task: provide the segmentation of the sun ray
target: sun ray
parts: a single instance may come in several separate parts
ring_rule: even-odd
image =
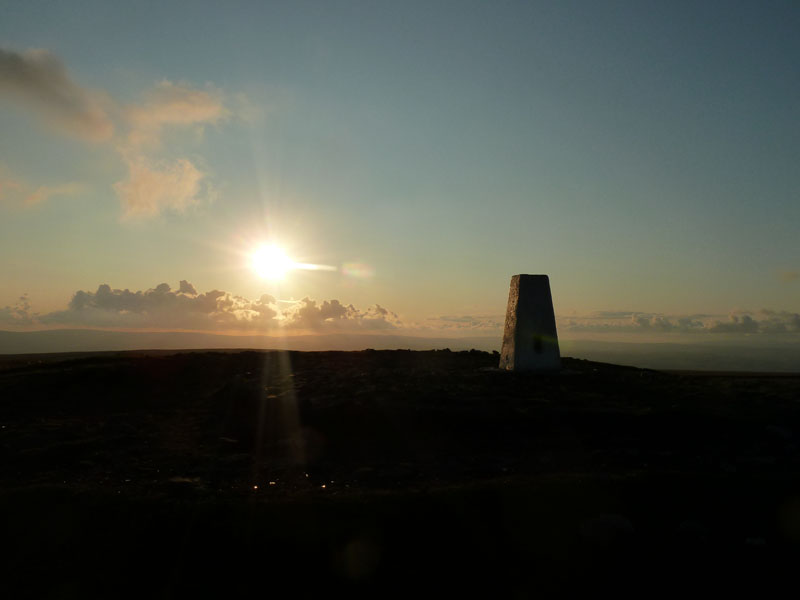
[[[252,269],[260,278],[275,281],[283,280],[289,271],[296,270],[319,271],[339,271],[338,267],[330,265],[296,262],[288,256],[284,250],[275,244],[262,244],[250,253],[249,260]]]

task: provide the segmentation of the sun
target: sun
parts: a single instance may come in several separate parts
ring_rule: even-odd
[[[262,278],[272,280],[279,280],[283,279],[288,271],[294,268],[295,264],[282,249],[274,245],[263,245],[256,248],[251,255],[251,265],[254,271]]]

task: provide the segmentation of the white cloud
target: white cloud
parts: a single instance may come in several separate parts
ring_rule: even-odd
[[[230,113],[223,103],[222,95],[220,91],[210,87],[206,90],[195,89],[186,84],[177,84],[164,80],[146,94],[145,102],[130,107],[124,112],[130,129],[127,138],[128,145],[135,147],[158,145],[164,128],[170,126],[184,126],[213,124],[228,117]]]
[[[124,217],[154,217],[166,210],[180,213],[198,202],[205,187],[204,182],[206,175],[187,159],[180,159],[155,163],[143,156],[137,156],[133,158],[126,158],[128,169],[128,178],[113,185],[124,210]]]
[[[186,84],[177,84],[164,80],[148,92],[142,104],[130,106],[124,111],[128,132],[127,137],[118,143],[118,150],[128,168],[128,178],[113,185],[122,206],[125,218],[150,218],[167,211],[182,213],[189,207],[211,197],[206,173],[200,170],[195,163],[186,158],[171,159],[167,158],[157,159],[152,157],[160,147],[164,129],[172,127],[196,127],[200,133],[205,125],[214,124],[228,117],[230,113],[224,105],[221,92],[210,87],[206,90],[195,89]]]
[[[127,168],[127,178],[115,183],[113,187],[122,205],[124,218],[151,218],[165,211],[183,212],[189,207],[212,197],[208,174],[197,166],[197,160],[166,154],[161,144],[164,137],[172,129],[191,129],[196,135],[194,139],[201,142],[205,126],[221,123],[232,114],[225,105],[222,91],[208,85],[202,90],[185,83],[163,80],[145,93],[141,102],[125,106],[111,99],[107,93],[85,89],[73,82],[62,62],[53,54],[45,50],[13,51],[0,49],[0,99],[6,97],[31,110],[48,124],[67,134],[84,139],[111,144]],[[74,195],[82,189],[77,183],[50,185],[29,185],[0,173],[0,199],[6,204],[29,206],[41,203],[54,196]]]

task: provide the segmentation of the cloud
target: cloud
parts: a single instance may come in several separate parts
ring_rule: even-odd
[[[7,169],[0,165],[0,203],[10,206],[21,207],[30,207],[40,204],[53,197],[60,196],[74,196],[84,191],[87,186],[74,182],[70,182],[52,185],[42,185],[34,187],[11,174]]]
[[[0,203],[4,205],[16,205],[14,206],[24,205],[24,201],[28,188],[26,184],[14,178],[0,167]]]
[[[115,127],[106,109],[108,102],[104,94],[84,89],[71,80],[63,63],[53,54],[45,50],[36,49],[20,53],[0,48],[0,94],[36,111],[49,123],[65,133],[83,139],[96,142],[111,139]]]
[[[178,292],[184,294],[193,295],[197,295],[197,292],[195,288],[192,284],[185,280],[181,280],[179,283],[179,288]]]
[[[703,322],[692,317],[684,317],[672,318],[661,315],[648,315],[635,313],[631,315],[631,322],[634,327],[646,330],[651,330],[661,332],[681,332],[696,331],[703,328]]]
[[[12,51],[0,49],[0,98],[7,97],[32,110],[47,123],[72,136],[97,142],[106,142],[115,150],[127,168],[127,178],[112,185],[123,208],[123,218],[150,218],[167,211],[183,213],[188,207],[213,197],[208,175],[191,159],[167,154],[162,147],[162,139],[170,129],[190,128],[201,141],[205,126],[221,123],[233,114],[225,105],[222,91],[210,85],[201,90],[183,82],[161,81],[144,94],[141,103],[124,105],[111,99],[107,93],[83,89],[72,80],[60,59],[47,50]],[[0,174],[0,200],[7,204],[30,206],[39,204],[52,197],[74,195],[82,189],[77,183],[31,186]]]
[[[115,289],[104,283],[94,291],[76,291],[65,309],[45,314],[32,313],[28,295],[22,295],[14,305],[0,308],[0,324],[16,327],[71,326],[124,329],[154,329],[241,332],[274,332],[280,330],[324,332],[360,332],[393,329],[409,333],[425,331],[441,331],[457,336],[467,334],[500,335],[505,320],[502,315],[446,315],[430,318],[421,323],[405,322],[394,312],[378,304],[362,309],[335,299],[317,300],[306,297],[301,300],[280,300],[266,293],[254,301],[219,289],[200,293],[188,280],[181,280],[176,291],[165,282],[146,290]],[[558,333],[572,332],[662,334],[689,333],[700,335],[738,334],[761,335],[800,335],[800,313],[762,309],[758,311],[734,310],[725,318],[703,314],[691,315],[669,315],[628,311],[609,311],[592,313],[583,317],[557,317]]]
[[[767,309],[763,309],[756,313],[756,318],[746,311],[738,311],[730,314],[728,321],[715,321],[709,328],[710,333],[767,333],[771,334],[790,333],[800,333],[800,314],[786,311],[778,311]]]
[[[230,113],[223,103],[222,95],[220,91],[210,87],[206,90],[195,89],[186,84],[178,84],[164,80],[147,93],[145,100],[142,104],[129,107],[125,112],[130,129],[127,140],[129,145],[135,147],[159,145],[163,129],[168,126],[183,126],[213,124],[228,117]]]
[[[0,324],[13,327],[26,326],[34,324],[37,315],[31,312],[31,306],[28,294],[24,294],[17,299],[14,305],[10,305],[0,308]]]
[[[584,318],[609,319],[629,319],[639,315],[639,313],[628,311],[596,311]]]
[[[128,179],[114,183],[114,189],[123,207],[125,218],[138,217],[153,217],[166,210],[181,213],[191,206],[199,202],[202,192],[209,189],[204,182],[206,175],[187,159],[179,159],[172,161],[162,161],[155,163],[143,156],[125,159],[128,166]]]
[[[267,295],[254,302],[220,290],[214,290],[198,295],[193,285],[183,280],[178,290],[174,292],[166,282],[144,291],[131,291],[127,289],[113,289],[107,284],[100,285],[95,292],[78,290],[73,296],[66,310],[53,312],[39,317],[41,324],[75,325],[98,327],[195,329],[203,330],[271,328],[278,313],[273,307],[274,299]]]
[[[84,184],[73,182],[50,186],[39,186],[24,199],[24,204],[28,206],[39,204],[55,196],[73,196],[78,194],[85,190]]]
[[[500,315],[481,316],[465,315],[443,315],[441,316],[428,318],[421,327],[423,329],[430,329],[456,331],[473,331],[496,332],[501,331],[504,325],[504,316]]]
[[[732,314],[727,322],[716,321],[708,327],[708,331],[712,333],[759,333],[759,323],[748,314],[740,315]]]
[[[558,318],[559,331],[586,332],[671,333],[695,333],[718,334],[730,333],[747,334],[765,334],[800,333],[800,314],[791,312],[763,309],[754,313],[750,311],[732,311],[727,319],[704,314],[676,316],[648,313],[613,311],[593,313],[584,317]]]
[[[800,271],[793,271],[781,271],[779,274],[779,279],[783,282],[787,282],[785,283],[797,281],[800,277]]]
[[[385,329],[394,329],[403,326],[398,315],[384,308],[377,304],[363,311],[356,308],[351,304],[344,306],[337,300],[324,301],[320,304],[313,300],[306,297],[282,311],[284,325],[295,328],[312,330],[329,329],[364,329],[368,330]]]
[[[218,289],[200,294],[190,282],[182,280],[177,291],[165,283],[144,291],[131,291],[127,289],[113,289],[107,284],[100,285],[96,291],[76,291],[66,309],[42,315],[25,324],[142,329],[185,329],[209,331],[270,331],[280,329],[323,331],[385,330],[402,327],[402,323],[396,314],[377,304],[364,310],[342,303],[336,299],[319,302],[308,297],[280,309],[277,298],[267,294],[253,301]]]
[[[206,90],[195,89],[186,84],[177,84],[164,80],[147,93],[143,104],[131,106],[124,112],[128,128],[127,138],[118,144],[118,150],[128,168],[128,179],[114,183],[114,189],[122,205],[124,218],[150,218],[167,211],[182,213],[189,207],[213,196],[206,174],[187,158],[155,160],[151,155],[159,148],[165,128],[195,126],[200,134],[204,126],[226,119],[230,113],[223,103],[221,92],[210,87]]]

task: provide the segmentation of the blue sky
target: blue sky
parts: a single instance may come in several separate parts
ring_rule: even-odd
[[[558,314],[579,316],[614,310],[679,316],[765,309],[794,313],[800,310],[800,170],[799,8],[795,2],[293,2],[206,3],[6,2],[0,29],[0,49],[38,65],[30,51],[44,50],[61,63],[70,82],[94,102],[115,131],[107,135],[99,122],[89,137],[54,120],[52,105],[37,109],[17,81],[0,86],[0,250],[0,306],[13,306],[22,293],[40,313],[63,310],[76,290],[94,291],[101,284],[141,291],[186,279],[201,292],[216,289],[251,299],[267,293],[278,299],[336,299],[363,312],[376,303],[414,324],[441,315],[497,315],[504,311],[509,277],[516,273],[549,273]],[[174,203],[166,190],[157,210],[132,215],[119,186],[136,180],[135,169],[175,173],[184,178],[196,173],[200,183]],[[338,271],[295,271],[279,283],[260,280],[247,266],[247,253],[262,241],[277,242],[297,261],[336,266]],[[167,111],[165,98],[196,93],[208,111],[188,120]],[[340,269],[345,262],[366,265],[371,277],[350,277]],[[51,192],[35,202],[25,201],[44,186]],[[133,143],[135,132],[154,139]]]

